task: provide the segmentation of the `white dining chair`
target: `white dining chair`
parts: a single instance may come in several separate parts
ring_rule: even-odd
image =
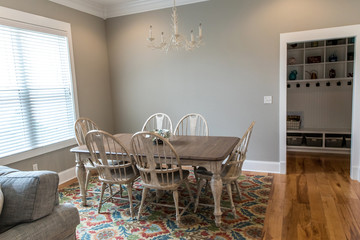
[[[112,135],[104,131],[98,130],[93,130],[86,134],[86,144],[88,148],[95,167],[99,175],[99,181],[102,181],[101,195],[99,200],[98,213],[100,213],[102,205],[109,200],[113,200],[116,195],[120,194],[120,198],[118,197],[115,199],[126,200],[130,201],[130,213],[131,217],[134,217],[133,202],[132,195],[133,183],[139,176],[138,170],[137,170],[132,156],[122,143]],[[114,184],[119,184],[119,191],[113,194],[111,191],[110,197],[103,199],[105,189],[107,185],[112,185]],[[128,199],[123,198],[122,193],[122,184],[127,186]]]
[[[141,131],[153,131],[157,129],[159,130],[161,129],[165,129],[169,130],[172,135],[173,129],[172,122],[170,118],[167,114],[163,113],[156,113],[152,115],[145,121]]]
[[[187,136],[207,136],[209,135],[209,131],[207,122],[204,117],[200,114],[196,113],[191,113],[182,117],[177,124],[175,128],[174,135]]]
[[[176,212],[176,221],[179,226],[181,216],[184,212],[194,200],[188,182],[189,171],[182,169],[181,163],[178,155],[172,145],[168,140],[157,134],[152,132],[139,132],[134,134],[131,140],[131,145],[137,167],[140,173],[143,188],[141,204],[138,213],[138,219],[139,221],[144,203],[147,198],[148,189],[153,189],[163,191],[172,191]],[[178,190],[181,184],[185,184],[191,200],[185,207],[179,207],[179,195]],[[173,207],[172,205],[157,203],[152,203],[154,204],[166,207]],[[184,209],[180,214],[179,209]]]
[[[242,167],[245,160],[249,142],[255,122],[252,122],[251,124],[241,139],[225,162],[223,163],[221,171],[221,176],[222,182],[226,187],[229,196],[231,207],[233,214],[236,219],[236,211],[232,196],[231,184],[234,184],[236,188],[240,198],[241,198],[241,193],[239,185],[238,180],[241,175],[242,171]],[[194,212],[196,212],[198,207],[201,190],[205,183],[211,180],[213,174],[205,169],[203,168],[197,170],[197,175],[199,179],[198,187],[197,192],[197,196],[195,202],[195,208]],[[202,205],[211,206],[213,205],[203,204]]]
[[[207,136],[209,135],[209,131],[207,122],[204,117],[200,114],[196,113],[189,113],[191,114],[187,114],[180,119],[176,126],[174,131],[174,135],[183,136]],[[198,181],[197,172],[198,167],[194,166],[193,165],[194,174],[196,181]]]
[[[98,127],[95,122],[88,118],[83,117],[76,120],[74,125],[76,140],[78,145],[84,145],[86,144],[85,139],[87,133],[92,130],[98,130]],[[90,176],[92,170],[96,170],[95,166],[90,158],[86,160],[84,165],[86,170],[86,183],[85,188],[87,191]]]

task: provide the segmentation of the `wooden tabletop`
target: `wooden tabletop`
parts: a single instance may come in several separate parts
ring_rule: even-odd
[[[173,136],[170,138],[170,142],[173,146],[178,154],[180,159],[200,160],[209,161],[221,161],[225,159],[231,152],[239,141],[240,139],[237,137],[206,136],[205,136]],[[115,136],[131,153],[131,145],[130,147],[131,138],[133,134],[127,133],[117,134]],[[89,152],[85,144],[71,149],[70,151],[74,153],[89,153]]]

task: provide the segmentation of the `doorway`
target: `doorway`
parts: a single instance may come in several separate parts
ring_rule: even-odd
[[[348,26],[313,30],[289,33],[280,34],[280,86],[279,117],[279,143],[280,165],[280,173],[285,174],[287,162],[286,155],[287,149],[286,140],[287,128],[286,124],[287,114],[287,82],[288,78],[287,73],[287,50],[288,44],[299,42],[307,42],[316,41],[320,39],[334,39],[355,37],[354,50],[360,49],[360,25],[351,25],[353,26]],[[360,55],[354,54],[353,88],[352,121],[351,132],[352,138],[351,145],[350,178],[360,181],[360,174],[359,170],[360,156],[359,148],[353,146],[359,146],[360,128],[360,88],[358,72],[360,68]]]

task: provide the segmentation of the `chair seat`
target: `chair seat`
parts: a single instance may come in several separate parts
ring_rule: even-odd
[[[155,186],[153,184],[147,183],[143,181],[144,186],[146,186],[152,188],[162,188],[161,186],[165,186],[169,185],[168,180],[166,177],[162,178],[160,173],[157,174],[160,186]],[[172,183],[172,185],[179,185],[183,182],[182,181],[180,177],[180,173],[179,172],[175,172],[174,175],[174,180]],[[182,170],[183,176],[183,180],[188,178],[188,177],[190,173],[188,170]],[[149,176],[149,182],[151,182],[150,179],[150,173]],[[168,179],[171,181],[172,181],[172,179]],[[171,185],[171,182],[170,183]]]
[[[205,168],[204,167],[200,167],[196,169],[196,174],[198,178],[206,179],[207,180],[211,180],[213,173],[209,171]],[[225,169],[222,170],[221,173],[221,178],[224,178],[227,174],[228,172],[231,168],[231,166],[227,165],[229,166],[225,166]],[[237,178],[236,176],[235,179]],[[224,168],[224,164],[223,166]]]
[[[137,168],[135,172],[134,172],[132,167],[130,165],[129,167],[122,169],[121,170],[121,175],[119,171],[120,170],[111,170],[111,175],[113,179],[114,180],[107,179],[103,179],[99,177],[99,180],[106,183],[111,183],[126,182],[135,180],[139,175]],[[125,175],[125,170],[126,172],[126,178]]]
[[[178,172],[177,171],[174,175],[174,180],[173,184],[181,184],[181,180],[182,181],[180,177],[180,173]],[[158,175],[158,179],[161,185],[167,185],[169,184],[167,180],[169,179],[166,178],[162,179],[161,176],[161,174],[156,174]],[[189,175],[189,171],[187,170],[182,170],[183,175],[183,179],[187,179]],[[172,180],[171,178],[170,180]]]

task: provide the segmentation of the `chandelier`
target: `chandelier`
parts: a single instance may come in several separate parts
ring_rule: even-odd
[[[188,51],[201,46],[202,40],[202,26],[200,22],[199,27],[199,32],[197,37],[195,38],[193,30],[191,30],[190,37],[190,42],[186,37],[179,33],[178,29],[178,19],[177,10],[175,4],[175,0],[174,1],[174,5],[172,9],[172,31],[171,36],[167,39],[165,39],[164,32],[161,33],[160,40],[159,44],[154,43],[155,39],[152,32],[152,26],[150,25],[148,41],[148,47],[155,49],[159,49],[167,53],[170,49],[174,49],[178,50],[183,48]]]

